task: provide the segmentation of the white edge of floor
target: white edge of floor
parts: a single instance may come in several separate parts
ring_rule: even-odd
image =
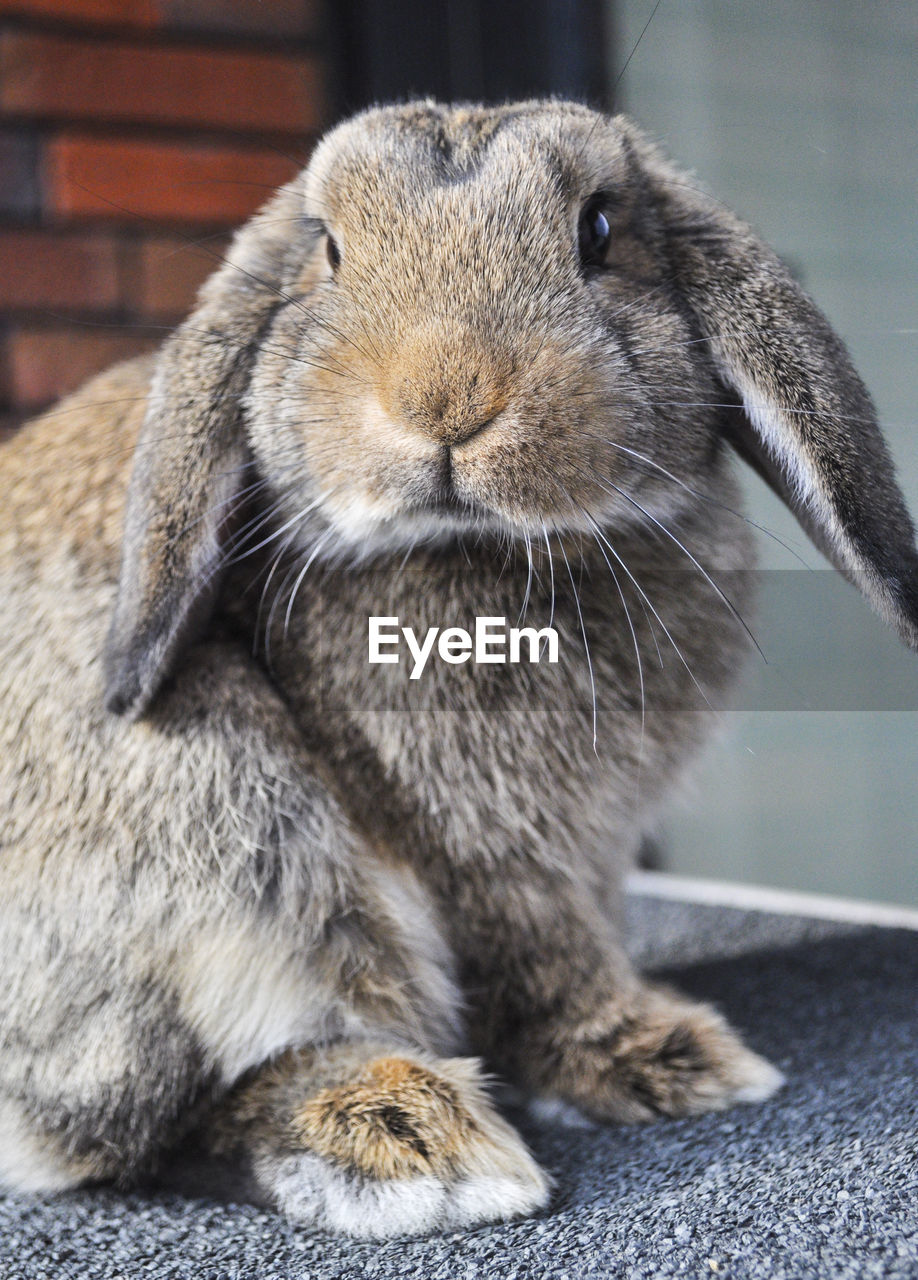
[[[633,871],[627,876],[626,887],[629,892],[673,900],[733,908],[746,911],[757,911],[858,924],[918,930],[918,910],[827,895],[681,876],[659,871]]]

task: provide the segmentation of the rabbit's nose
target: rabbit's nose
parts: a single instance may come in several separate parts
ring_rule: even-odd
[[[457,351],[452,357],[442,350],[413,352],[409,368],[402,366],[401,375],[387,398],[389,411],[401,421],[441,445],[454,446],[462,443],[486,428],[508,403],[505,374],[498,361],[488,359],[482,354],[477,360]]]
[[[506,398],[493,389],[481,386],[479,375],[472,374],[461,380],[451,379],[449,383],[418,385],[410,378],[405,380],[400,390],[398,407],[402,418],[436,442],[448,446],[458,445],[484,429],[506,404]]]

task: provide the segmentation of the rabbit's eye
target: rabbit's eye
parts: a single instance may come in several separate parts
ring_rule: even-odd
[[[336,242],[332,236],[328,234],[326,240],[326,256],[329,264],[333,272],[337,271],[341,261],[341,255],[340,250]]]
[[[594,199],[586,206],[581,215],[578,234],[581,265],[585,267],[597,268],[603,266],[609,247],[612,234],[610,222],[601,202]]]

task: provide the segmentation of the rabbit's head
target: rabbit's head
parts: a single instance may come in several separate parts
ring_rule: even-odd
[[[867,394],[838,339],[771,251],[745,226],[659,157],[629,122],[570,104],[533,102],[495,109],[421,103],[370,111],[338,127],[318,146],[310,166],[240,232],[225,264],[204,287],[197,310],[161,350],[129,495],[120,590],[108,650],[108,705],[135,715],[148,704],[180,648],[206,615],[218,586],[234,504],[247,492],[296,548],[331,560],[404,553],[416,544],[464,535],[529,537],[677,518],[719,466],[727,439],[770,479],[823,550],[913,647],[918,647],[918,564],[911,525]]]

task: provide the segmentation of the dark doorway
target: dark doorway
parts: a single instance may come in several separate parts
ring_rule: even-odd
[[[609,86],[609,45],[606,27],[609,5],[597,0],[340,0],[330,6],[337,52],[338,75],[333,90],[342,116],[372,103],[429,95],[444,100],[500,100],[556,95],[606,106]]]

